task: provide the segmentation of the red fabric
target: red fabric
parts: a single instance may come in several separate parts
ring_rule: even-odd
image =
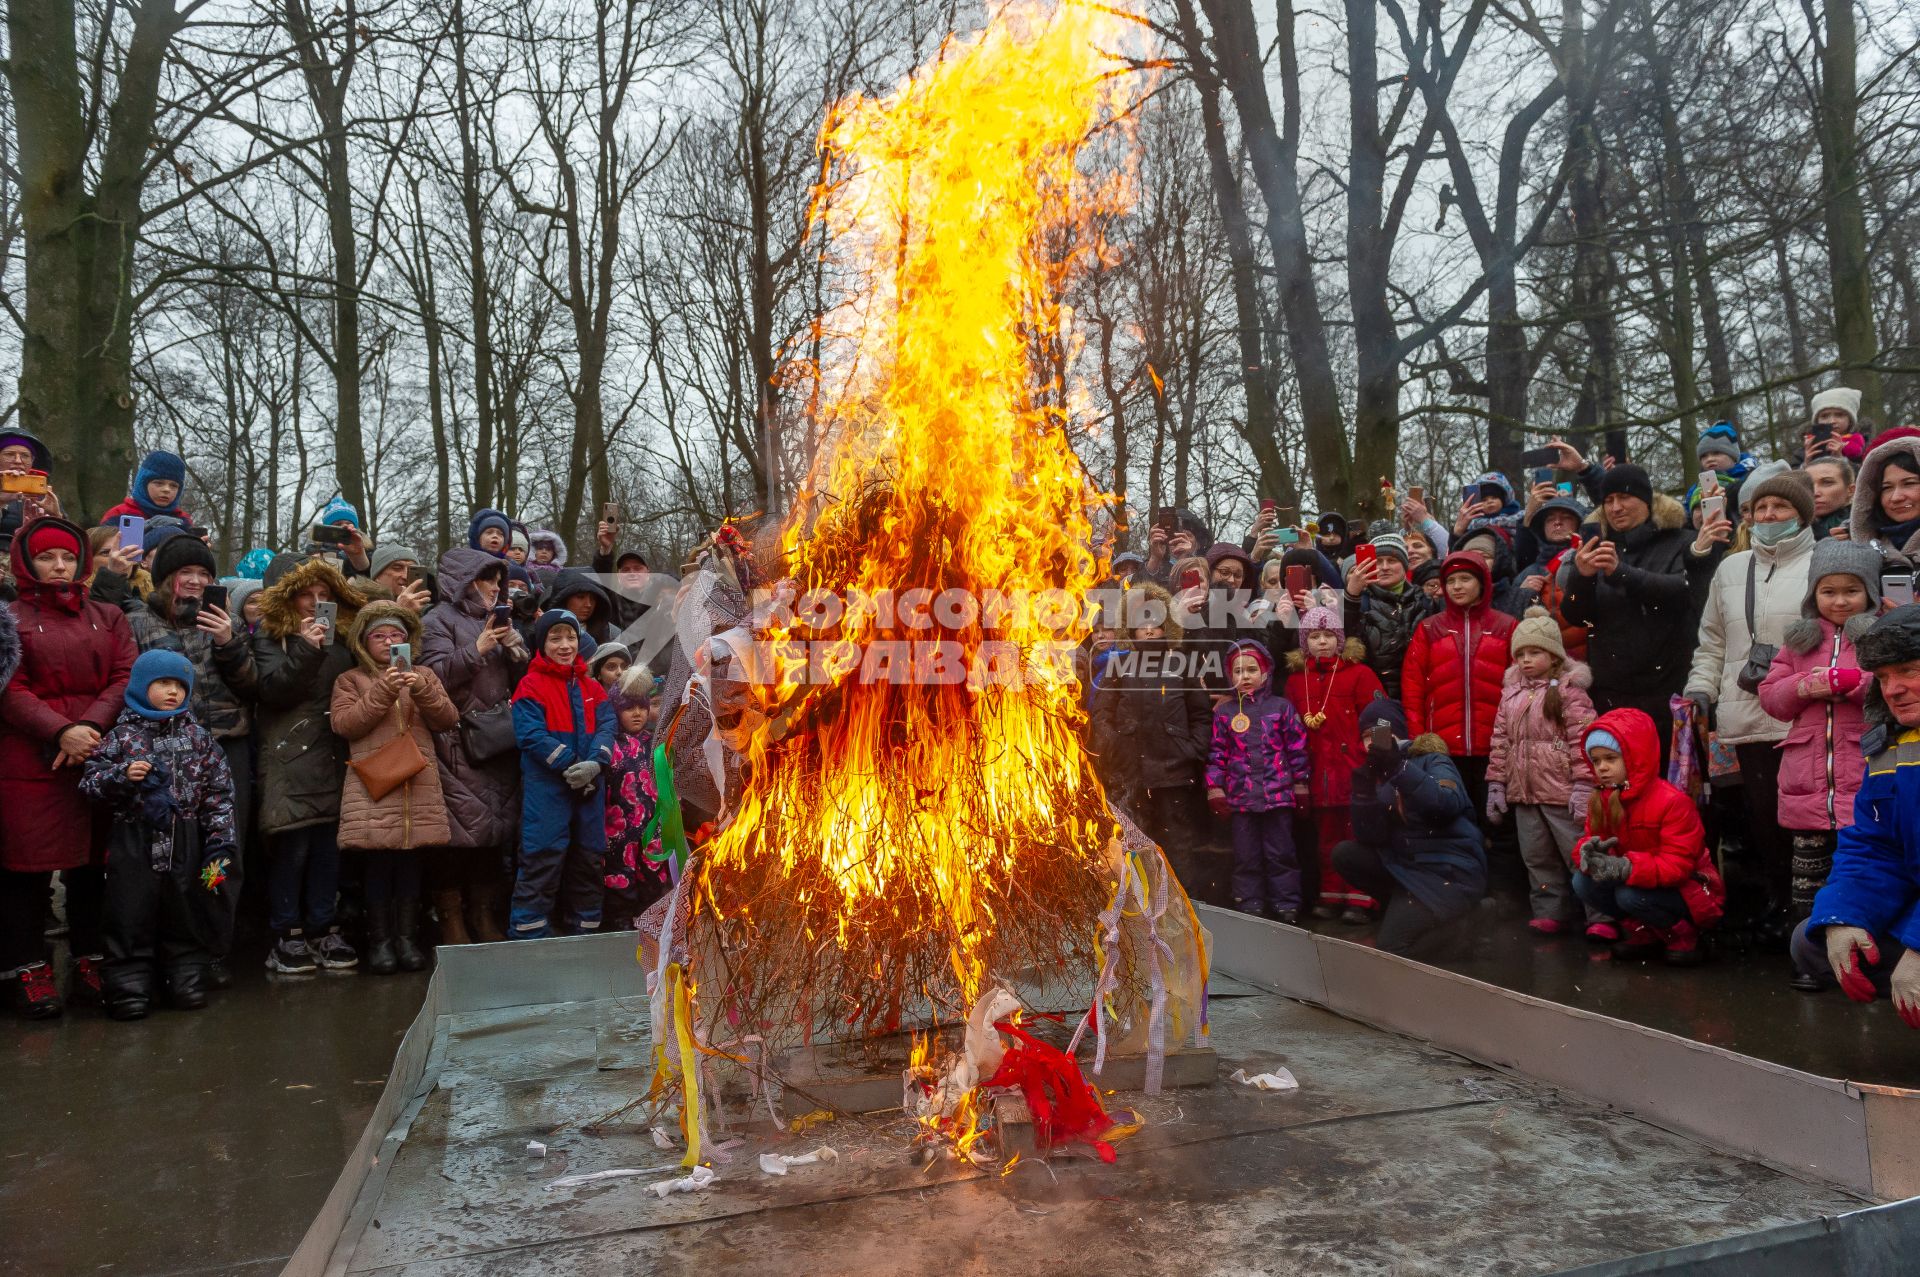
[[[1303,668],[1295,670],[1287,682],[1286,695],[1305,721],[1309,713],[1324,713],[1325,719],[1317,729],[1308,725],[1307,740],[1311,772],[1308,805],[1313,809],[1334,808],[1345,814],[1351,799],[1351,775],[1363,761],[1364,751],[1359,738],[1358,713],[1371,700],[1386,693],[1377,675],[1368,666],[1339,656],[1328,660],[1305,659]]]
[[[1582,744],[1596,732],[1609,732],[1619,741],[1628,779],[1620,794],[1626,816],[1620,828],[1603,827],[1590,812],[1585,832],[1596,838],[1616,838],[1620,842],[1615,854],[1625,855],[1632,864],[1626,885],[1639,888],[1674,888],[1680,891],[1696,926],[1704,928],[1716,921],[1724,910],[1725,889],[1710,852],[1695,804],[1674,786],[1657,776],[1660,759],[1658,734],[1650,717],[1638,709],[1622,708],[1603,714],[1588,728]],[[1579,848],[1575,849],[1575,864],[1579,868]]]
[[[120,516],[127,515],[147,517],[146,512],[129,496],[120,503],[104,512],[98,521],[102,526],[114,523]],[[179,518],[189,525],[195,523],[191,513],[177,504],[168,514]]]
[[[1116,1125],[1072,1057],[1010,1023],[1000,1022],[995,1029],[1014,1039],[994,1074],[981,1085],[988,1087],[1018,1087],[1031,1110],[1039,1143],[1043,1149],[1062,1142],[1081,1141],[1093,1147],[1104,1162],[1113,1163],[1116,1156],[1111,1144],[1099,1138]]]
[[[1376,905],[1371,897],[1345,880],[1334,867],[1332,851],[1339,843],[1353,839],[1351,806],[1335,809],[1320,809],[1312,812],[1317,842],[1317,853],[1320,869],[1318,904],[1344,908],[1351,907],[1372,908]]]
[[[15,872],[48,872],[98,863],[104,851],[104,825],[96,827],[94,807],[78,792],[79,767],[52,768],[60,733],[80,722],[106,732],[118,716],[137,649],[125,617],[118,608],[87,601],[84,585],[69,589],[37,583],[25,570],[27,535],[14,538],[11,558],[20,596],[12,605],[23,649],[19,669],[0,695],[0,775],[6,778],[5,820],[0,822],[0,868]],[[91,558],[82,535],[81,576],[88,572]]]
[[[560,667],[542,653],[534,655],[527,672],[512,695],[512,701],[532,700],[541,706],[549,731],[556,733],[592,732],[597,718],[593,708],[607,699],[605,689],[589,675],[586,662],[577,657],[570,669]],[[567,685],[576,680],[581,686],[581,707],[587,722],[576,724]]]
[[[1546,584],[1539,594],[1539,604],[1548,611],[1559,628],[1564,648],[1569,661],[1586,661],[1588,632],[1585,626],[1567,621],[1563,613],[1566,592],[1560,583],[1559,569],[1568,562],[1575,549],[1569,548],[1550,560],[1546,569]]]
[[[1403,703],[1412,737],[1431,732],[1442,736],[1452,756],[1486,756],[1489,752],[1506,669],[1510,662],[1509,642],[1517,621],[1490,606],[1491,580],[1486,561],[1475,553],[1455,552],[1443,560],[1443,576],[1470,570],[1483,583],[1481,601],[1465,611],[1448,602],[1444,611],[1421,622],[1416,628],[1402,668]]]

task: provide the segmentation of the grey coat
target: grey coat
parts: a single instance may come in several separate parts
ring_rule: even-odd
[[[330,714],[333,685],[337,677],[357,664],[344,638],[318,648],[297,635],[300,620],[293,601],[301,591],[314,585],[327,585],[339,607],[339,629],[344,634],[365,599],[325,561],[281,556],[269,570],[270,583],[261,593],[262,627],[250,642],[257,680],[257,725],[261,781],[260,829],[268,835],[338,821],[346,758],[345,742],[331,729]]]
[[[487,621],[487,613],[468,588],[484,570],[504,571],[504,561],[477,550],[457,546],[440,559],[438,577],[442,600],[424,616],[421,662],[437,676],[462,718],[508,701],[524,668],[500,645],[482,656],[474,646]],[[434,736],[453,847],[510,849],[516,842],[519,826],[519,763],[517,751],[509,750],[484,764],[468,758],[458,728]]]

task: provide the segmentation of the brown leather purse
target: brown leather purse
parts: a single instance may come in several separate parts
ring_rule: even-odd
[[[401,710],[401,733],[363,759],[350,760],[349,765],[360,778],[370,798],[376,803],[406,783],[431,764],[412,739],[409,716]]]

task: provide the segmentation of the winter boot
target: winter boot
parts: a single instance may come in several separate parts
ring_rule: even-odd
[[[85,955],[73,958],[69,970],[68,1001],[76,1005],[103,1005],[105,1000],[102,969],[105,955]]]
[[[1613,957],[1622,960],[1645,960],[1661,952],[1664,946],[1660,935],[1636,919],[1626,918],[1620,922],[1623,937],[1612,946]]]
[[[1664,961],[1667,965],[1677,967],[1692,967],[1701,964],[1705,957],[1701,944],[1701,934],[1691,921],[1684,920],[1660,933],[1664,944]]]
[[[472,938],[467,929],[464,914],[465,903],[460,890],[456,889],[438,890],[433,893],[433,907],[438,923],[438,944],[443,945],[462,945],[472,943]]]
[[[209,982],[206,964],[188,963],[173,969],[169,974],[169,999],[172,1006],[181,1010],[201,1010],[207,1006]]]
[[[486,886],[473,889],[467,893],[467,918],[470,934],[477,943],[502,943],[508,938],[497,921],[501,915],[502,890],[497,886]]]
[[[372,975],[391,975],[399,968],[393,933],[394,917],[394,903],[390,900],[368,903],[365,914],[367,947],[364,959],[365,970]]]
[[[49,964],[43,961],[19,968],[5,978],[7,1000],[12,1009],[25,1018],[35,1020],[57,1017],[62,1013],[63,1005]]]
[[[404,971],[413,972],[423,970],[428,964],[428,958],[418,945],[415,938],[419,922],[420,902],[417,896],[398,897],[389,904],[393,927],[392,939],[394,952],[399,968]]]

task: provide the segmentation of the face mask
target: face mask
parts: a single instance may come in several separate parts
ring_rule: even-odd
[[[1799,519],[1795,518],[1780,522],[1754,525],[1752,532],[1753,540],[1759,545],[1773,547],[1796,535],[1801,529]]]

